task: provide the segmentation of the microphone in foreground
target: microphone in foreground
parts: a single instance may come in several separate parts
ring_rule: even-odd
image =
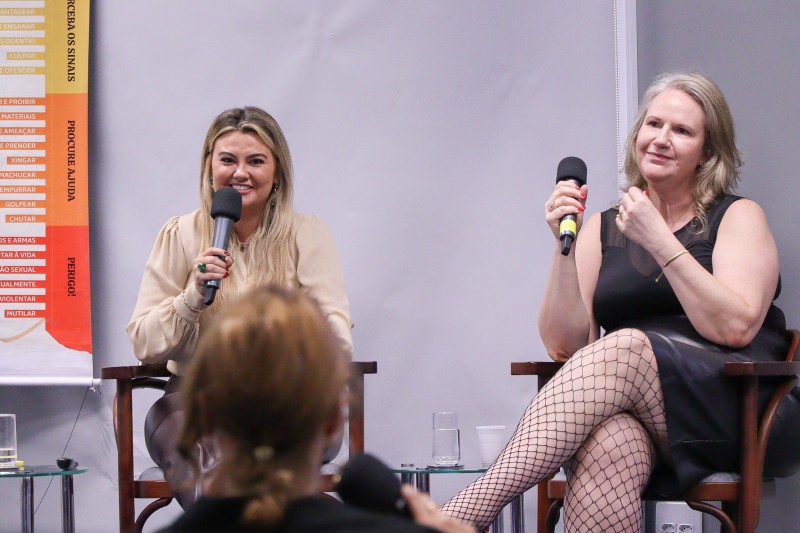
[[[335,489],[344,502],[364,510],[382,514],[388,514],[400,517],[411,519],[412,515],[400,490],[400,483],[396,475],[382,462],[374,456],[367,454],[359,454],[352,458],[344,467],[341,473],[341,478]]]
[[[585,163],[581,158],[571,156],[563,158],[558,165],[556,182],[567,181],[578,187],[586,184],[587,174],[587,168]],[[562,244],[561,253],[565,256],[569,254],[572,244],[576,237],[577,229],[577,217],[573,214],[563,216],[560,222],[560,239]]]
[[[226,249],[231,231],[235,222],[240,220],[242,208],[242,201],[241,194],[234,189],[225,187],[218,190],[213,195],[211,207],[211,216],[215,219],[214,231],[211,246]],[[222,280],[210,280],[205,283],[206,289],[204,304],[209,305],[214,301],[216,293],[220,286]],[[225,262],[224,257],[219,258]]]

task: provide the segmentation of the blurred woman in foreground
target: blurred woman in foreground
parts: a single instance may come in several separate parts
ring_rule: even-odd
[[[405,486],[403,491],[417,523],[362,511],[321,495],[320,467],[324,451],[341,432],[346,401],[347,364],[336,345],[334,335],[316,303],[302,292],[266,286],[251,291],[219,314],[196,350],[181,391],[185,400],[186,418],[178,448],[187,459],[195,459],[200,439],[211,437],[219,444],[220,464],[203,478],[203,496],[165,532],[196,531],[363,532],[423,532],[435,529],[455,533],[475,532],[473,528],[440,513],[429,497]]]

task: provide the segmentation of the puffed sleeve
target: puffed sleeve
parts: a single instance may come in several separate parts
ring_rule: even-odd
[[[331,233],[322,220],[315,216],[305,216],[298,219],[296,231],[296,258],[297,279],[301,287],[307,289],[312,297],[317,301],[330,324],[335,335],[339,342],[339,348],[351,359],[353,351],[351,331],[352,325],[349,302],[345,292],[344,278],[338,254]]]
[[[185,239],[194,240],[194,235],[182,236],[179,222],[180,216],[169,220],[160,231],[146,265],[135,309],[126,330],[132,342],[136,357],[144,363],[159,363],[169,360],[182,361],[191,356],[198,338],[200,314],[204,308],[203,298],[193,282],[189,284],[194,256],[188,257]]]

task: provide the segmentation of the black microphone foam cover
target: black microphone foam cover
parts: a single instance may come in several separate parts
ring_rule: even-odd
[[[587,178],[587,167],[585,162],[580,158],[572,156],[569,156],[562,159],[558,165],[557,172],[556,183],[565,180],[573,180],[582,185],[586,184]]]
[[[242,206],[242,198],[240,193],[232,188],[226,187],[216,191],[212,198],[211,215],[214,220],[214,230],[211,245],[218,248],[226,249],[233,226],[241,218]],[[213,279],[205,282],[206,292],[204,299],[205,305],[211,305],[215,299],[215,295],[221,284],[221,280]],[[225,257],[219,256],[220,260],[225,261]]]
[[[239,192],[232,188],[227,187],[219,189],[215,192],[212,198],[211,213],[212,218],[223,217],[228,218],[236,222],[241,218],[242,204],[242,198]]]
[[[336,487],[337,492],[344,502],[367,511],[407,518],[411,518],[411,514],[404,499],[401,494],[399,481],[396,475],[382,462],[374,456],[367,454],[359,454],[352,458],[343,468],[340,480]]]

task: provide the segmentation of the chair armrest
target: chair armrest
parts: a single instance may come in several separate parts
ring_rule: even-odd
[[[167,370],[166,363],[151,364],[127,366],[105,367],[101,369],[101,376],[103,379],[126,380],[131,380],[135,378],[160,377],[170,377],[171,373]]]
[[[760,376],[785,377],[800,376],[800,361],[770,361],[768,362],[729,362],[724,364],[723,373],[728,376]]]
[[[103,379],[130,379],[144,377],[170,377],[171,373],[167,370],[166,363],[150,364],[126,366],[106,367],[102,368],[101,375]],[[373,361],[355,361],[350,364],[353,372],[359,374],[377,374],[377,362]]]
[[[511,375],[532,375],[537,376],[538,387],[541,389],[560,369],[564,363],[552,362],[511,362]]]
[[[352,361],[350,364],[351,371],[353,375],[377,374],[377,361]]]
[[[768,362],[729,362],[724,365],[723,374],[730,376],[772,376],[783,377],[800,376],[800,361],[770,361]],[[511,362],[511,375],[532,375],[551,378],[564,364],[553,362]]]
[[[563,363],[553,362],[511,362],[511,375],[532,375],[549,378],[555,375],[563,365]]]
[[[126,366],[104,367],[101,371],[101,375],[103,379],[129,379],[149,377],[170,377],[171,373],[167,369],[166,363],[150,364]],[[355,361],[351,363],[351,369],[354,374],[377,374],[377,362],[373,361]]]

